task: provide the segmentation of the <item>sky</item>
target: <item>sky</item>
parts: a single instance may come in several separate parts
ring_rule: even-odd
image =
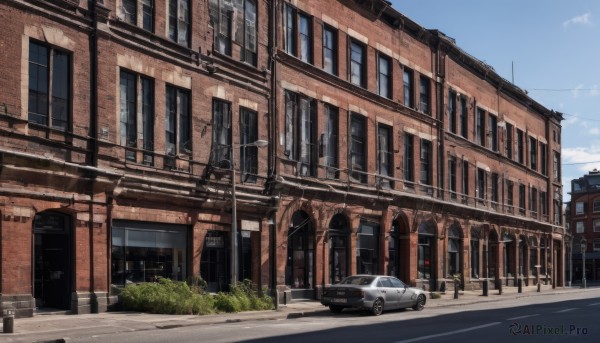
[[[437,29],[456,40],[458,46],[476,58],[493,67],[498,74],[528,92],[529,96],[547,108],[563,113],[562,132],[562,165],[563,201],[570,201],[571,180],[581,177],[595,168],[600,169],[600,1],[594,0],[391,0],[392,5],[395,9],[427,29]]]

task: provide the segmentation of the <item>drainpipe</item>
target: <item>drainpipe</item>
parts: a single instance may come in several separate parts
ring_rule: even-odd
[[[277,182],[278,166],[276,157],[277,151],[278,116],[277,109],[277,64],[275,58],[277,47],[278,0],[272,0],[268,2],[272,14],[269,17],[269,40],[268,45],[269,61],[269,65],[271,73],[270,78],[271,87],[270,88],[269,107],[270,111],[269,116],[269,135],[268,158],[269,174],[271,182]],[[271,213],[269,221],[270,247],[269,251],[270,275],[270,286],[272,294],[275,300],[276,308],[278,308],[279,298],[277,290],[277,265],[276,260],[277,248],[277,208]]]

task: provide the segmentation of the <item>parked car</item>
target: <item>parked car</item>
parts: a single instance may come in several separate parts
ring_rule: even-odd
[[[332,312],[337,313],[341,312],[345,308],[356,308],[369,311],[374,315],[379,315],[385,310],[397,309],[410,307],[415,310],[419,311],[424,308],[426,301],[426,295],[424,291],[417,288],[409,287],[397,278],[389,276],[377,275],[357,275],[344,278],[341,282],[324,289],[321,299],[322,304],[329,307]]]

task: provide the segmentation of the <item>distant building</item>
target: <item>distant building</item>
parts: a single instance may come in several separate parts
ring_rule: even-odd
[[[568,207],[570,232],[573,238],[573,253],[572,258],[573,282],[581,282],[583,274],[582,252],[585,246],[585,254],[586,280],[600,280],[600,171],[595,169],[587,174],[577,179],[571,180],[571,200]]]
[[[118,290],[128,284],[153,281],[160,277],[182,280],[201,276],[212,291],[225,290],[232,279],[232,257],[237,277],[280,292],[284,300],[318,298],[322,288],[354,273],[396,275],[409,284],[435,291],[460,273],[465,288],[513,286],[522,278],[527,286],[541,281],[564,286],[566,248],[563,227],[560,164],[562,114],[545,108],[440,31],[422,27],[382,1],[184,0],[154,1],[118,0],[74,1],[3,0],[0,4],[0,191],[0,303],[17,309],[18,316],[31,316],[37,308],[50,307],[78,313],[103,312],[117,301]],[[258,149],[256,141],[268,141],[268,148]],[[238,231],[231,237],[234,217]]]

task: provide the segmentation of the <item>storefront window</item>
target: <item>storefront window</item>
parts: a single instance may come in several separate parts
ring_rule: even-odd
[[[379,225],[373,222],[361,221],[358,233],[357,244],[357,262],[356,260],[358,274],[369,274],[373,275],[378,274],[378,259],[379,251],[378,247]]]
[[[311,220],[305,212],[300,211],[295,213],[292,219],[292,225],[289,229],[288,234],[288,259],[286,269],[286,284],[293,288],[308,289],[313,288],[313,269],[314,235]]]
[[[344,216],[339,214],[332,218],[329,229],[330,259],[329,258],[330,268],[330,283],[333,284],[340,282],[343,278],[347,276],[348,267],[347,264],[348,231],[347,222]]]
[[[187,244],[187,226],[153,223],[115,220],[113,224],[112,233],[111,279],[113,285],[124,286],[131,283],[150,282],[155,281],[160,277],[176,280],[185,280],[186,276]]]

